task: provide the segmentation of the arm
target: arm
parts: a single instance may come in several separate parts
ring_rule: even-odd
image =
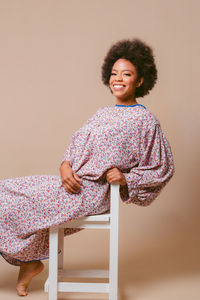
[[[75,148],[75,144],[74,142],[76,138],[82,131],[87,130],[87,127],[89,127],[91,123],[95,120],[98,115],[98,113],[101,109],[101,108],[85,122],[81,128],[74,132],[74,133],[71,137],[70,144],[68,148],[66,150],[63,156],[60,167],[60,173],[63,187],[64,187],[67,192],[75,192],[81,188],[80,184],[81,180],[77,174],[75,173],[71,167],[70,163],[70,159],[72,156],[72,151],[74,146]]]
[[[62,185],[67,192],[72,193],[76,193],[81,187],[80,183],[81,181],[81,180],[77,174],[75,173],[71,167],[70,162],[70,158],[71,150],[73,146],[72,139],[73,141],[73,137],[72,135],[70,145],[65,152],[63,156],[59,170],[62,183]]]
[[[92,115],[89,119],[85,121],[81,128],[80,128],[73,133],[70,140],[70,144],[66,150],[62,158],[61,165],[66,161],[70,162],[71,151],[73,147],[73,143],[77,136],[84,130],[93,123],[98,116],[102,108],[100,107],[95,114]]]
[[[61,175],[62,184],[66,191],[70,193],[76,193],[81,187],[80,182],[81,184],[81,180],[78,175],[74,172],[69,163],[69,161],[63,161],[60,167],[60,177]]]
[[[143,130],[141,138],[140,151],[139,156],[140,158],[138,166],[131,169],[129,173],[123,173],[126,179],[127,186],[120,186],[120,195],[122,199],[125,203],[134,203],[138,205],[145,206],[149,205],[158,195],[174,174],[175,170],[173,158],[170,145],[162,131],[159,123],[157,123],[152,125],[148,128]]]

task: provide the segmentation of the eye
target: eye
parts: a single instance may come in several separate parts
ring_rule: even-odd
[[[128,76],[132,76],[131,75],[130,73],[124,73],[124,75]]]
[[[111,72],[112,77],[113,75],[117,75],[115,74],[117,73]]]

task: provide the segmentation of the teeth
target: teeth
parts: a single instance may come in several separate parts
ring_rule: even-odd
[[[114,85],[114,87],[121,88],[119,87],[123,87],[123,85]]]

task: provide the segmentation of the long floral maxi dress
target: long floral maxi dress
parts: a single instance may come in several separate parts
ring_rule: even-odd
[[[62,185],[60,177],[55,175],[36,175],[0,180],[0,253],[11,264],[20,266],[20,260],[24,262],[48,258],[49,246],[49,241],[48,237],[49,227],[57,225],[73,219],[88,215],[100,214],[110,209],[110,186],[105,177],[105,173],[108,169],[116,167],[125,175],[127,186],[120,186],[120,198],[124,203],[145,206],[150,205],[173,175],[175,171],[173,157],[169,143],[161,129],[160,123],[156,116],[141,104],[128,106],[124,105],[106,106],[99,108],[95,114],[78,130],[73,134],[62,160],[68,160],[72,168],[82,180],[80,190],[75,193],[68,193]],[[83,229],[65,229],[64,234],[68,235]]]

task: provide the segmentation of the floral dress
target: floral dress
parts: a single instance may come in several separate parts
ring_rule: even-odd
[[[120,105],[100,107],[94,115],[86,121],[80,129],[73,133],[69,145],[61,161],[68,160],[72,168],[82,180],[80,190],[75,193],[68,193],[62,185],[60,176],[52,175],[36,175],[0,180],[0,254],[11,264],[20,266],[20,260],[24,262],[48,258],[49,252],[49,228],[83,216],[105,213],[110,207],[110,186],[106,179],[105,174],[107,170],[116,167],[125,175],[127,186],[120,186],[120,199],[127,204],[134,204],[147,207],[156,198],[175,172],[173,157],[169,143],[161,129],[160,123],[156,116],[140,103],[135,105]],[[65,236],[74,233],[82,229],[64,229]]]

